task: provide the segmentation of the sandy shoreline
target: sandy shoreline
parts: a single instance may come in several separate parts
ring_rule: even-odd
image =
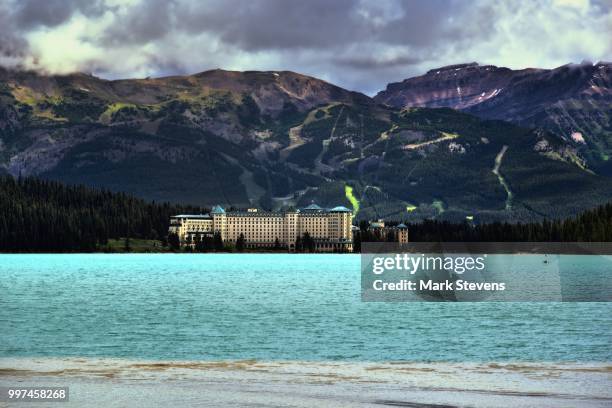
[[[66,403],[33,403],[32,406],[111,407],[145,406],[160,407],[172,405],[194,407],[198,406],[217,407],[237,406],[350,407],[356,406],[449,407],[577,407],[603,407],[612,405],[612,364],[588,363],[584,364],[528,363],[380,363],[275,361],[145,361],[141,360],[60,358],[2,358],[0,362],[0,386],[29,385],[70,387],[70,401]],[[20,408],[29,405],[19,402]]]

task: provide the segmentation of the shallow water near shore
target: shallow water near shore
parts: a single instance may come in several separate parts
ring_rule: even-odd
[[[70,400],[61,406],[89,407],[108,406],[145,406],[149,407],[186,406],[226,407],[231,406],[355,407],[359,406],[450,407],[468,406],[473,407],[606,407],[612,404],[611,378],[612,366],[606,364],[566,363],[414,363],[396,362],[378,363],[238,360],[234,361],[177,361],[77,358],[2,358],[0,364],[0,386],[19,385],[69,386]]]

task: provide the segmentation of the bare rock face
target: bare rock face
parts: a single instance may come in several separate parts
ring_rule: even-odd
[[[476,63],[453,65],[432,70],[421,76],[407,79],[401,82],[389,84],[385,90],[380,92],[375,98],[378,102],[400,108],[407,107],[450,107],[454,109],[466,109],[479,104],[498,95],[503,89],[507,87],[513,76],[514,72],[510,69],[491,66],[480,66]]]
[[[398,108],[413,107],[447,107],[465,111],[487,119],[500,119],[528,127],[542,127],[552,131],[566,139],[570,145],[576,145],[592,166],[605,174],[612,175],[612,162],[610,158],[612,151],[612,64],[604,62],[596,63],[584,62],[580,64],[569,64],[553,69],[532,69],[514,70],[493,66],[481,66],[475,63],[450,66],[432,70],[421,76],[390,84],[375,97],[376,101]]]
[[[541,69],[530,69],[516,70],[488,65],[483,67],[475,63],[449,66],[431,70],[422,76],[406,79],[402,82],[389,84],[386,89],[375,96],[375,101],[399,108],[410,107],[448,107],[460,110],[466,110],[487,118],[508,120],[516,122],[537,121],[538,113],[559,102],[573,99],[590,100],[600,103],[612,103],[612,64],[603,62],[595,64],[585,62],[581,64],[569,64],[551,70]]]

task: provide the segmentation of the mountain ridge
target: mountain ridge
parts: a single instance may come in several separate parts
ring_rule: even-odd
[[[610,183],[592,171],[580,153],[580,146],[544,129],[530,129],[447,109],[389,107],[361,93],[347,90],[318,79],[289,71],[235,71],[211,70],[191,75],[139,79],[105,80],[85,74],[49,77],[30,72],[14,72],[0,71],[0,171],[15,176],[33,176],[132,193],[148,199],[206,205],[221,204],[242,206],[253,205],[274,208],[317,201],[323,205],[353,205],[358,218],[429,218],[483,221],[516,221],[569,216],[612,198]],[[473,63],[459,69],[473,69]]]
[[[373,98],[378,102],[397,108],[416,107],[447,107],[464,111],[486,119],[498,119],[528,127],[539,127],[555,132],[570,144],[575,146],[593,170],[608,175],[612,175],[612,119],[609,114],[612,109],[612,64],[608,62],[593,63],[586,61],[579,64],[568,64],[552,69],[529,68],[516,70],[491,65],[463,64],[430,70],[426,74],[390,84]]]

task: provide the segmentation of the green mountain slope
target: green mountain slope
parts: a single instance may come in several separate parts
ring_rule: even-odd
[[[477,221],[504,220],[515,221],[568,216],[612,199],[612,183],[586,169],[580,153],[555,134],[518,127],[501,121],[489,121],[448,109],[398,109],[376,104],[370,97],[343,89],[317,79],[290,72],[233,72],[217,70],[185,77],[108,81],[82,74],[59,77],[40,76],[35,73],[0,71],[0,171],[15,176],[36,176],[132,193],[147,199],[210,205],[259,206],[274,208],[317,201],[322,205],[346,205],[355,207],[357,218],[428,218]]]

